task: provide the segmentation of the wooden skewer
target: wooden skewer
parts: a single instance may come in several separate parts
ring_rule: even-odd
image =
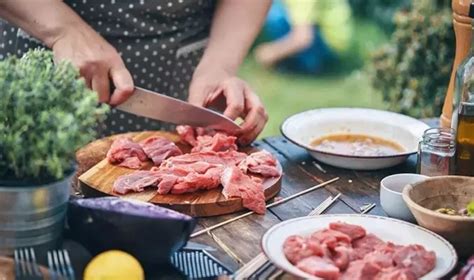
[[[315,190],[321,188],[338,180],[339,180],[339,177],[337,177],[332,179],[312,187],[298,193],[292,195],[281,200],[273,202],[273,203],[267,205],[266,207],[267,209],[281,204],[300,196]],[[225,221],[212,226],[196,232],[190,235],[190,238],[193,238],[208,232],[212,230],[220,227],[237,220],[248,216],[256,212],[251,211],[235,217]]]

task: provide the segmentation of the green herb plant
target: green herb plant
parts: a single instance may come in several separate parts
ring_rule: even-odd
[[[474,200],[472,201],[468,204],[466,208],[467,210],[468,216],[474,217]]]
[[[21,59],[11,55],[0,63],[0,180],[12,180],[22,182],[41,182],[60,179],[73,170],[76,149],[92,140],[95,136],[95,125],[105,117],[107,107],[97,105],[97,95],[86,87],[84,80],[80,78],[78,70],[68,62],[54,63],[52,52],[41,49],[28,51]]]
[[[428,117],[436,117],[440,115],[450,77],[455,51],[455,35],[453,30],[450,4],[452,0],[418,0],[412,2],[412,8],[409,12],[401,11],[395,15],[395,29],[390,42],[375,53],[373,57],[371,71],[371,78],[374,88],[381,92],[385,101],[389,104],[389,109],[419,118]]]

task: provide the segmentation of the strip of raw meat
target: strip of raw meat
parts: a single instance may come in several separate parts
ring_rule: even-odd
[[[121,176],[114,182],[113,189],[114,192],[120,194],[125,194],[129,192],[139,192],[143,191],[145,187],[155,186],[161,178],[160,172],[148,171],[136,171],[130,174]]]
[[[342,274],[341,280],[371,280],[375,278],[381,270],[378,266],[370,262],[368,262],[361,260],[355,260],[357,261],[350,262],[349,266],[343,275]]]
[[[418,278],[424,275],[430,271],[435,267],[436,261],[436,254],[432,251],[426,251],[424,247],[420,245],[408,245],[401,248],[397,249],[393,256],[393,259],[397,267],[406,268],[413,272]]]
[[[161,137],[150,137],[140,143],[143,150],[148,157],[152,159],[152,160],[155,165],[159,165],[167,158],[174,156],[182,155],[182,151],[177,147],[175,143],[165,138]]]
[[[376,248],[377,247],[385,244],[386,243],[373,234],[367,234],[367,235],[361,238],[357,239],[352,242],[353,247],[358,259],[363,259],[365,255],[375,250]]]
[[[312,275],[326,279],[338,279],[340,275],[339,269],[330,261],[326,259],[316,256],[311,256],[301,260],[297,263],[297,267],[302,270]]]
[[[130,138],[126,137],[120,137],[115,140],[108,151],[106,156],[108,160],[111,164],[119,164],[120,166],[127,167],[133,169],[137,169],[141,167],[141,163],[146,161],[147,157],[141,146],[137,143],[133,142]]]
[[[162,176],[161,182],[158,184],[158,188],[157,192],[160,194],[165,194],[169,193],[178,180],[179,178],[179,177],[175,175],[171,175],[167,174],[167,175]]]
[[[170,167],[180,165],[187,165],[192,163],[201,162],[205,162],[211,164],[218,164],[228,166],[234,166],[238,164],[248,156],[244,153],[233,151],[227,151],[223,152],[204,152],[185,154],[178,156],[172,157],[164,161],[162,164],[163,167]]]
[[[229,150],[237,150],[237,146],[235,142],[237,138],[234,136],[228,136],[224,134],[220,133],[216,133],[214,136],[210,136],[206,135],[202,136],[198,136],[196,144],[192,150],[191,153],[200,152],[205,152],[210,151],[217,152],[221,152]]]
[[[333,223],[330,223],[329,226],[330,229],[341,232],[347,235],[351,238],[351,242],[352,241],[356,239],[364,237],[366,233],[365,229],[357,225],[354,225],[342,222],[337,222]]]
[[[378,274],[374,279],[375,280],[416,280],[417,278],[414,273],[407,269],[403,269],[391,267],[392,268],[385,269]]]
[[[204,174],[200,174],[196,172],[190,172],[186,177],[177,179],[177,184],[172,187],[171,193],[175,194],[179,194],[197,191],[198,190],[207,190],[219,187],[220,182],[220,178],[222,173],[223,167],[215,167],[207,170]]]
[[[251,172],[252,173],[259,174],[265,177],[277,177],[281,175],[277,167],[277,162],[275,158],[268,152],[264,150],[257,152],[251,154],[243,161],[239,164],[239,168],[245,173]]]
[[[224,169],[220,181],[223,187],[222,193],[226,198],[233,197],[238,197],[242,198],[243,206],[259,214],[264,214],[266,209],[264,192],[262,184],[259,184],[254,181],[248,176],[243,173],[239,168],[235,166],[231,166]]]

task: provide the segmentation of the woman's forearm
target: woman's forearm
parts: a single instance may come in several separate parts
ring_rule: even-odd
[[[77,14],[62,1],[58,0],[2,0],[0,3],[0,16],[16,26],[21,28],[31,35],[50,47],[62,36],[66,33],[69,28],[73,27],[77,30],[82,27],[85,28],[90,28]]]
[[[216,8],[216,11],[212,23],[210,37],[208,45],[198,68],[203,68],[219,66],[231,74],[235,74],[247,53],[250,47],[258,33],[264,21],[266,14],[271,3],[271,0],[220,0]]]

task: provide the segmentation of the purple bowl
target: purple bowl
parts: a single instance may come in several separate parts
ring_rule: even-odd
[[[148,203],[113,197],[99,197],[101,198],[78,199],[69,201],[67,216],[67,221],[70,237],[85,246],[93,255],[108,250],[117,249],[125,251],[135,256],[140,262],[149,263],[164,263],[169,262],[170,256],[185,245],[196,224],[195,219],[181,213]]]

